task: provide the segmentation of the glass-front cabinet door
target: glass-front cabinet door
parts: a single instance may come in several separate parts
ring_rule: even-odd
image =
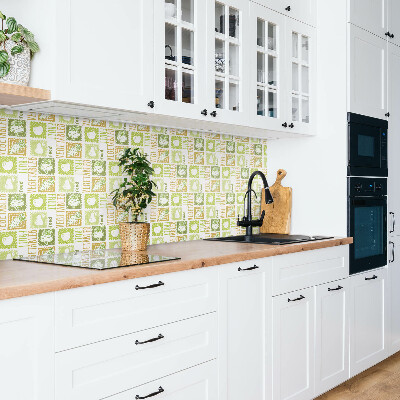
[[[287,59],[286,70],[292,72],[287,74],[289,86],[287,90],[288,98],[288,103],[290,110],[287,122],[289,131],[290,129],[297,133],[312,133],[315,125],[315,117],[314,106],[315,98],[314,91],[316,73],[315,52],[314,29],[306,25],[287,18],[286,29],[286,45]]]
[[[154,37],[155,47],[155,95],[154,108],[156,113],[182,117],[199,119],[202,115],[201,110],[205,107],[207,100],[206,93],[204,89],[207,70],[205,37],[206,33],[206,8],[202,0],[155,0],[155,33]]]
[[[283,66],[285,58],[285,43],[284,39],[285,31],[285,17],[275,12],[257,4],[251,3],[250,17],[251,33],[251,56],[250,60],[251,68],[250,101],[249,103],[251,107],[250,114],[251,121],[258,127],[274,130],[283,130],[282,124],[285,122],[286,112],[284,105],[285,83]]]
[[[208,0],[207,35],[208,46],[207,59],[208,106],[207,110],[212,119],[219,122],[248,125],[249,110],[248,99],[249,77],[248,49],[249,27],[249,0]]]

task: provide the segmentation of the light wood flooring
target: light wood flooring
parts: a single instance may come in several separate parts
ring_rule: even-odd
[[[319,400],[400,400],[400,352],[362,373],[358,375],[334,389],[317,398]]]

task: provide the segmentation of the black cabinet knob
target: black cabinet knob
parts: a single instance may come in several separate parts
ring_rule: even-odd
[[[390,37],[390,32],[389,31],[385,33],[385,37],[386,36]]]
[[[388,111],[385,115],[386,117],[390,117],[390,113]]]
[[[281,125],[285,128],[289,127],[288,126],[287,122],[285,122]]]
[[[202,115],[207,116],[208,114],[208,113],[207,109],[203,109],[201,112]]]
[[[288,6],[284,9],[289,12],[291,11],[291,6]]]
[[[211,116],[215,118],[217,116],[217,112],[215,110],[209,114],[211,115]]]
[[[294,128],[294,124],[292,122],[289,126],[289,128]]]
[[[154,101],[150,101],[147,105],[149,105],[147,106],[153,109],[155,106],[155,105]]]

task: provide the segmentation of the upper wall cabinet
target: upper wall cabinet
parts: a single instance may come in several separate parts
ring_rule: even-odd
[[[258,3],[285,15],[310,25],[316,26],[317,10],[317,0],[252,0]]]
[[[389,41],[399,46],[400,46],[400,23],[399,25],[400,17],[400,0],[387,0],[388,6],[387,5],[388,13],[388,31],[390,34]]]
[[[56,65],[54,71],[52,94],[53,99],[83,104],[141,111],[152,111],[148,104],[153,98],[153,1],[143,0],[117,0],[111,4],[106,0],[58,0],[56,4],[56,29],[55,36],[57,41]],[[46,58],[50,64],[54,54],[41,52],[40,57]]]
[[[348,89],[348,98],[349,111],[355,113],[377,118],[384,119],[387,112],[387,73],[386,69],[387,61],[387,41],[355,26],[349,24],[349,39],[348,80],[349,84]]]

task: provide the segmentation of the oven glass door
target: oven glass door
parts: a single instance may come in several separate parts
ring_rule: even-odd
[[[382,133],[381,128],[353,123],[350,126],[350,163],[351,167],[377,168],[381,168],[381,137]]]
[[[387,210],[387,203],[386,198],[376,198],[362,197],[350,199],[349,210],[349,233],[353,238],[354,242],[350,247],[350,273],[353,274],[387,265],[387,220],[386,216]]]

